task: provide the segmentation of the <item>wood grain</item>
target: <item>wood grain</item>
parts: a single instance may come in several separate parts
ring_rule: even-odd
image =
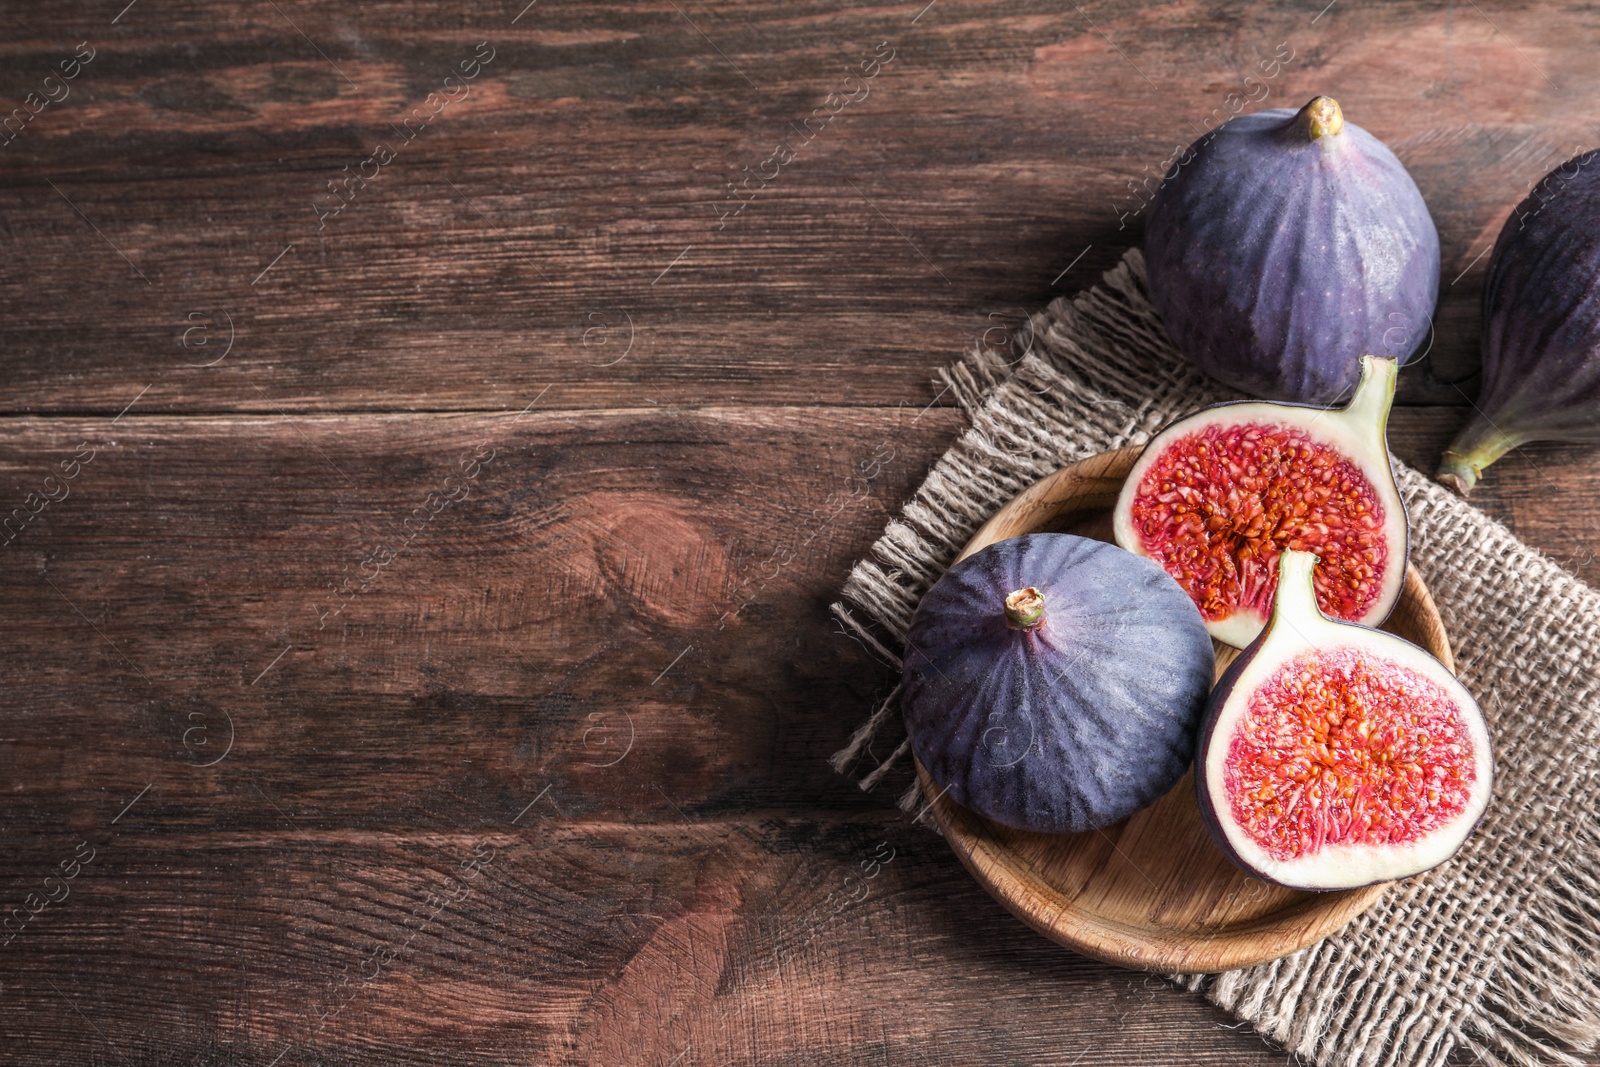
[[[83,843],[96,857],[0,951],[0,1036],[7,1063],[268,1064],[1283,1064],[1278,1052],[1194,997],[1061,950],[1015,920],[971,882],[942,841],[892,808],[899,781],[861,795],[825,764],[892,679],[825,614],[840,581],[961,427],[935,372],[973,344],[998,345],[1025,310],[1090,283],[1138,238],[1140,182],[1285,40],[1295,49],[1267,104],[1328,92],[1405,158],[1434,210],[1444,247],[1444,296],[1430,364],[1402,376],[1407,403],[1391,424],[1402,456],[1426,467],[1466,415],[1483,248],[1526,187],[1593,133],[1595,11],[1422,3],[1252,6],[963,0],[794,5],[741,2],[310,4],[0,4],[0,119],[84,40],[97,55],[0,153],[0,603],[0,782],[0,916],[39,898]],[[1473,500],[1594,583],[1600,462],[1580,449],[1534,449],[1500,461]],[[496,48],[465,99],[446,108],[321,229],[314,207],[482,41]],[[719,230],[729,182],[757,169],[880,40],[896,50],[871,87]],[[61,497],[60,468],[87,442],[95,451]],[[461,867],[483,843],[498,851],[469,884]]]
[[[520,6],[396,4],[350,12],[300,5],[135,7],[113,27],[96,12],[9,9],[0,96],[18,101],[85,36],[100,50],[63,102],[42,112],[0,154],[0,206],[7,238],[30,253],[0,261],[4,410],[117,413],[146,383],[145,411],[501,409],[555,380],[551,405],[578,408],[665,403],[928,404],[930,370],[1008,316],[1091,282],[1140,236],[1149,179],[1167,157],[1225,115],[1229,92],[1294,106],[1320,92],[1340,97],[1350,118],[1396,146],[1435,212],[1443,245],[1443,303],[1429,371],[1404,376],[1406,398],[1463,405],[1472,391],[1482,253],[1516,201],[1563,157],[1593,141],[1595,11],[1479,10],[1446,4],[1337,5],[1320,17],[1303,6],[1040,5],[1023,0],[941,0],[919,18],[925,2],[791,8],[748,0],[734,3],[542,3],[512,24]],[[496,51],[463,101],[444,110],[330,222],[318,220],[332,180],[344,181],[482,40]],[[896,56],[813,140],[729,222],[729,184],[752,175],[881,40]],[[224,363],[197,374],[184,332],[231,315],[238,343]],[[1261,61],[1293,54],[1263,81]]]

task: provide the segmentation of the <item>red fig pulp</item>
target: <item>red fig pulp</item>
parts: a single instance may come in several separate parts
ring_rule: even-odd
[[[1464,842],[1487,806],[1493,782],[1489,732],[1475,700],[1442,664],[1414,645],[1390,634],[1327,618],[1316,608],[1311,579],[1315,556],[1294,551],[1283,553],[1273,619],[1260,639],[1229,670],[1209,700],[1195,776],[1202,813],[1216,841],[1241,867],[1263,879],[1300,888],[1323,890],[1361,886],[1416,874],[1448,860]]]
[[[1125,482],[1113,515],[1118,545],[1158,562],[1192,596],[1214,638],[1242,649],[1257,637],[1270,613],[1282,551],[1315,551],[1322,559],[1315,578],[1320,607],[1335,617],[1374,626],[1388,616],[1402,588],[1407,550],[1406,516],[1386,449],[1385,428],[1397,368],[1395,361],[1368,356],[1356,394],[1346,408],[1334,410],[1261,402],[1217,405],[1175,423],[1151,440]]]

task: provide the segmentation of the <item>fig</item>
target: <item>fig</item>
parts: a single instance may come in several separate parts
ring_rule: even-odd
[[[1330,619],[1319,610],[1313,590],[1314,554],[1289,550],[1281,555],[1273,617],[1260,638],[1231,666],[1209,698],[1194,775],[1202,815],[1215,841],[1242,869],[1266,881],[1311,891],[1351,888],[1407,877],[1437,866],[1453,856],[1477,825],[1491,797],[1493,768],[1490,733],[1477,703],[1446,667],[1426,652],[1396,635]]]
[[[1150,440],[1125,481],[1112,515],[1118,545],[1158,563],[1192,596],[1214,638],[1242,649],[1257,637],[1270,613],[1277,576],[1277,559],[1285,549],[1314,551],[1322,558],[1315,579],[1322,610],[1340,619],[1376,626],[1388,616],[1403,586],[1408,548],[1407,516],[1387,449],[1385,429],[1397,372],[1396,360],[1367,356],[1358,389],[1347,406],[1337,410],[1253,400],[1216,405],[1175,422]]]
[[[1508,450],[1523,443],[1544,440],[1591,444],[1600,442],[1600,150],[1592,150],[1567,161],[1543,179],[1504,223],[1491,256],[1483,298],[1483,381],[1472,419],[1443,454],[1438,480],[1465,496],[1485,469]]]
[[[1264,399],[1330,405],[1349,396],[1359,380],[1361,355],[1380,351],[1406,363],[1426,336],[1437,299],[1440,255],[1437,230],[1418,189],[1402,164],[1380,140],[1345,120],[1336,101],[1317,96],[1298,111],[1273,109],[1236,117],[1194,143],[1152,199],[1144,244],[1150,294],[1179,350],[1208,375]]]
[[[1154,801],[1176,784],[1192,761],[1199,720],[1214,676],[1214,650],[1196,609],[1180,587],[1156,565],[1107,543],[1067,534],[1040,533],[995,542],[954,565],[925,595],[910,622],[903,664],[903,709],[913,753],[949,798],[998,823],[1036,832],[1080,832],[1110,825]]]

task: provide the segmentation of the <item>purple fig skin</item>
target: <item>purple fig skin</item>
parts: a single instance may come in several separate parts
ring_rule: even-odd
[[[1196,732],[1214,671],[1213,648],[1199,611],[1177,582],[1154,563],[1106,543],[1066,534],[1034,534],[995,543],[956,564],[928,591],[910,623],[904,659],[902,705],[914,754],[949,798],[998,823],[1033,832],[1080,832],[1109,825],[1150,804],[1176,784],[1193,760]],[[1006,598],[1018,591],[1043,598],[1043,620],[1026,626],[1034,597],[1014,598],[1008,620]]]
[[[1197,769],[1194,778],[1196,786],[1198,807],[1204,824],[1213,841],[1229,860],[1256,879],[1286,888],[1310,891],[1320,890],[1277,880],[1248,863],[1229,843],[1220,821],[1219,804],[1226,805],[1226,798],[1213,795],[1206,782],[1206,776]],[[1205,753],[1212,744],[1221,710],[1233,692],[1240,676],[1259,651],[1268,634],[1264,633],[1237,657],[1217,682],[1209,698],[1203,715],[1196,749],[1197,753]],[[1383,639],[1408,645],[1425,655],[1430,654],[1406,639],[1385,631]],[[1340,891],[1380,884],[1384,879],[1376,879],[1361,885],[1342,887]],[[1486,810],[1473,823],[1464,839],[1471,836],[1481,822]],[[1492,776],[1494,767],[1491,763],[1487,770]]]
[[[1362,354],[1393,356],[1404,366],[1428,338],[1439,287],[1439,241],[1434,222],[1412,178],[1388,147],[1366,131],[1345,121],[1335,102],[1318,96],[1299,111],[1273,109],[1234,118],[1194,144],[1157,192],[1148,219],[1144,244],[1151,296],[1179,350],[1217,380],[1264,399],[1329,406],[1351,395],[1359,379]]]
[[[1474,417],[1444,454],[1439,479],[1465,496],[1487,466],[1516,445],[1535,440],[1600,443],[1600,150],[1592,150],[1567,161],[1546,176],[1508,217],[1493,248],[1484,291],[1483,379]]]

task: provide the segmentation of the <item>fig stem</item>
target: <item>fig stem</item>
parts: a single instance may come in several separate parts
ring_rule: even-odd
[[[1353,397],[1341,411],[1342,416],[1358,428],[1369,427],[1375,430],[1381,445],[1385,440],[1387,418],[1394,399],[1399,362],[1393,358],[1364,355],[1362,359],[1361,376]]]
[[[1045,603],[1041,591],[1031,586],[1012,592],[1005,597],[1004,606],[1007,623],[1011,628],[1029,630],[1034,629],[1043,624],[1045,612]]]
[[[1295,120],[1299,129],[1306,135],[1309,140],[1316,141],[1338,135],[1345,126],[1341,107],[1333,98],[1318,96],[1309,101],[1298,113]]]
[[[1278,579],[1272,610],[1272,623],[1291,622],[1294,618],[1321,615],[1314,584],[1315,567],[1319,559],[1315,553],[1295,550],[1286,550],[1280,555],[1278,565]]]
[[[1463,497],[1468,495],[1485,469],[1508,451],[1522,443],[1523,438],[1503,432],[1485,417],[1479,414],[1455,439],[1442,455],[1437,479]]]

